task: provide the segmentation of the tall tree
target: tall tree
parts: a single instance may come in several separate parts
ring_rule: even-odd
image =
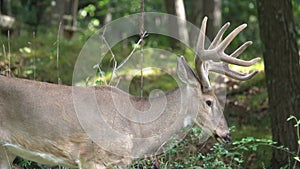
[[[208,22],[207,29],[207,36],[211,39],[209,40],[213,40],[212,38],[216,35],[221,26],[222,20],[222,13],[221,8],[222,4],[221,0],[204,0],[203,13],[204,15],[209,16],[207,17],[212,19],[210,20],[212,21]]]
[[[175,0],[175,8],[176,14],[179,18],[183,20],[183,21],[186,20],[185,9],[183,0]],[[179,21],[178,20],[178,25],[179,35],[178,37],[186,42],[188,42],[188,33],[185,22]]]
[[[269,112],[271,121],[273,140],[277,142],[281,145],[287,146],[290,150],[290,151],[297,152],[298,146],[297,139],[298,141],[296,130],[291,121],[287,122],[287,118],[291,115],[296,116],[299,120],[300,116],[300,72],[298,48],[296,41],[296,34],[293,17],[292,4],[291,0],[278,0],[275,4],[273,0],[257,0],[259,20],[260,30],[260,35],[265,48],[263,55],[264,59],[269,101]],[[275,149],[273,149],[273,154],[271,168],[279,168],[289,163],[289,160],[294,160],[291,155]]]
[[[6,14],[11,16],[12,15],[11,0],[1,0],[0,3],[0,14]]]
[[[195,0],[193,1],[185,1],[185,3],[187,7],[187,9],[191,9],[192,10],[187,10],[187,18],[190,22],[199,27],[201,23],[204,16],[208,16],[209,20],[207,24],[207,35],[210,40],[214,40],[213,39],[217,33],[221,26],[222,20],[222,1],[220,0]],[[195,37],[190,37],[191,40]]]
[[[165,4],[167,13],[174,15],[176,15],[179,19],[174,23],[169,22],[168,26],[170,31],[174,31],[175,29],[173,28],[178,28],[176,34],[178,38],[186,42],[188,42],[189,38],[188,35],[188,31],[185,22],[182,21],[186,20],[186,17],[185,12],[185,8],[183,0],[165,0]],[[176,47],[176,42],[172,40],[171,39],[171,44],[170,44],[172,48]]]
[[[165,0],[165,4],[167,13],[172,15],[176,15],[175,5],[175,1],[173,0]],[[175,27],[177,27],[177,23],[171,22],[169,22],[168,25],[168,30],[170,31],[174,30]],[[175,49],[177,45],[176,46],[176,41],[174,39],[170,39],[170,45],[172,49]],[[178,36],[178,32],[173,32],[176,33],[177,38]]]

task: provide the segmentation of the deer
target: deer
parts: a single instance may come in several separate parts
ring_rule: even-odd
[[[11,77],[0,76],[0,169],[10,169],[13,161],[17,156],[50,166],[59,165],[71,168],[88,169],[123,168],[127,168],[136,156],[129,153],[133,152],[141,156],[156,150],[164,143],[155,136],[155,131],[169,130],[159,137],[169,138],[187,125],[197,124],[218,141],[224,144],[229,143],[231,139],[229,128],[222,109],[209,79],[209,72],[215,72],[239,80],[247,80],[252,78],[258,71],[243,73],[233,70],[227,65],[232,64],[246,67],[251,66],[258,62],[261,58],[255,58],[248,61],[236,58],[253,42],[246,42],[228,56],[224,51],[231,42],[247,25],[243,24],[232,31],[226,38],[222,38],[230,24],[226,23],[219,31],[208,48],[204,47],[207,17],[204,17],[200,30],[195,57],[195,72],[182,55],[177,58],[177,75],[183,85],[172,91],[166,93],[164,97],[159,96],[147,99],[131,95],[113,86],[74,87],[80,93],[79,102],[88,104],[89,92],[94,92],[99,109],[92,109],[88,111],[100,111],[108,117],[106,123],[114,128],[135,138],[145,138],[149,136],[154,136],[145,143],[134,144],[135,139],[119,144],[114,144],[109,151],[94,141],[82,126],[76,114],[76,109],[73,104],[72,86],[68,86]],[[113,99],[122,104],[118,105],[120,109],[134,114],[136,110],[149,110],[149,106],[159,104],[165,99],[167,100],[165,107],[159,118],[149,122],[151,125],[144,126],[131,120],[125,119],[120,115],[113,104]],[[102,124],[95,124],[91,121],[97,130],[101,130],[106,126]],[[129,99],[135,110],[124,103]],[[158,110],[151,110],[147,113],[153,113]],[[120,154],[114,152],[126,152]],[[106,137],[101,139],[105,141]]]

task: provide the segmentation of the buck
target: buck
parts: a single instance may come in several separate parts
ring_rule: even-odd
[[[126,168],[133,160],[134,154],[122,155],[109,151],[94,142],[82,126],[77,116],[73,103],[72,87],[9,77],[0,76],[0,169],[9,169],[13,160],[18,156],[47,165],[59,165],[71,168],[89,169],[112,168]],[[89,87],[75,87],[82,94],[94,91],[100,111],[108,118],[107,123],[117,130],[138,138],[144,138],[156,131],[169,130],[161,137],[169,137],[187,125],[196,123],[221,143],[230,143],[230,133],[219,102],[210,83],[208,75],[210,71],[226,75],[232,78],[240,80],[248,80],[258,72],[246,73],[237,72],[229,68],[228,64],[243,66],[250,66],[258,62],[259,58],[246,61],[237,58],[252,42],[246,42],[230,55],[225,54],[224,51],[230,43],[246,26],[245,23],[234,30],[222,41],[222,36],[229,26],[229,23],[225,24],[218,33],[208,49],[204,49],[204,44],[207,18],[205,17],[202,22],[195,59],[195,73],[182,56],[177,58],[177,73],[179,78],[184,84],[172,92],[166,93],[164,99],[168,100],[163,112],[159,118],[150,122],[150,126],[144,127],[119,115],[116,110],[113,99],[123,103],[128,98],[135,109],[144,110],[152,104],[159,104],[163,98],[158,96],[150,99],[145,99],[130,95],[117,88],[109,86]],[[111,148],[117,151],[134,152],[143,155],[158,149],[163,143],[154,138],[145,144],[134,144],[128,143],[129,147],[118,143]],[[126,104],[119,104],[119,108],[127,112],[134,111]],[[79,101],[83,103],[87,102],[88,95],[83,95]],[[92,124],[101,130],[103,124]],[[174,114],[177,114],[175,119]]]

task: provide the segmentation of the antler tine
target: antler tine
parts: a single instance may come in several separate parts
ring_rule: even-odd
[[[215,52],[219,55],[219,59],[224,62],[241,66],[251,66],[261,60],[259,59],[261,58],[256,58],[249,61],[247,61],[235,58],[237,57],[249,46],[253,43],[250,41],[249,41],[245,43],[241,46],[234,52],[229,56],[228,55],[224,53],[224,51],[233,39],[243,30],[248,26],[246,24],[242,24],[231,32],[219,45],[218,47],[215,47]]]
[[[228,21],[218,32],[216,36],[211,44],[208,49],[211,49],[216,47],[222,40],[222,38],[225,32],[228,28],[230,25],[230,24]]]
[[[223,50],[225,50],[234,38],[243,30],[247,27],[247,24],[243,24],[239,26],[232,31],[220,44],[219,47],[220,48]]]
[[[230,63],[236,65],[248,67],[253,65],[259,61],[260,61],[260,57],[259,59],[258,57],[248,61],[243,60],[239,59],[237,59],[233,57],[226,56],[226,57],[221,58],[221,61],[228,63]]]
[[[205,53],[204,45],[205,43],[206,31],[206,27],[208,18],[205,16],[203,19],[200,30],[198,38],[197,48],[195,60],[194,62],[195,62],[196,71],[199,77],[202,87],[202,91],[205,92],[210,91],[211,89],[211,88],[208,77],[208,70],[205,66],[202,61],[203,60],[202,56],[203,57],[202,53]],[[200,57],[201,54],[201,59]]]
[[[211,62],[210,60],[208,70],[216,73],[223,74],[234,79],[238,80],[242,80],[242,81],[250,79],[255,75],[259,72],[258,71],[254,71],[250,73],[247,74],[235,71],[229,68],[228,64],[227,63],[217,62]]]
[[[252,41],[247,41],[249,42],[246,42],[231,54],[230,56],[236,58],[249,46],[252,45]]]
[[[202,22],[201,28],[199,33],[198,46],[197,44],[198,50],[196,51],[200,52],[204,50],[204,45],[205,41],[206,31],[207,19],[209,19],[205,16]]]
[[[247,61],[243,60],[237,58],[246,48],[252,44],[251,40],[247,42],[242,45],[230,55],[225,54],[225,50],[234,38],[243,30],[247,27],[246,23],[241,25],[235,29],[222,41],[222,37],[225,32],[229,27],[230,23],[226,23],[219,31],[211,44],[208,49],[204,49],[205,37],[206,27],[207,21],[207,17],[204,17],[202,23],[197,46],[198,47],[197,52],[195,58],[195,63],[196,71],[199,77],[203,92],[207,92],[213,89],[210,84],[208,75],[209,71],[219,73],[238,80],[246,80],[251,78],[258,72],[256,71],[247,74],[238,72],[230,69],[228,64],[232,64],[242,66],[251,66],[261,60],[259,58],[255,58],[251,60]]]
[[[244,81],[250,79],[258,73],[258,71],[256,70],[247,74],[241,75],[239,75],[239,72],[236,72],[229,69],[229,70],[225,72],[225,75],[234,79]]]

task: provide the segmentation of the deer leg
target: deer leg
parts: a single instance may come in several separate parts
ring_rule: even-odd
[[[0,145],[0,168],[3,169],[12,169],[12,164],[13,160],[17,157],[15,155],[11,153],[4,147]]]

